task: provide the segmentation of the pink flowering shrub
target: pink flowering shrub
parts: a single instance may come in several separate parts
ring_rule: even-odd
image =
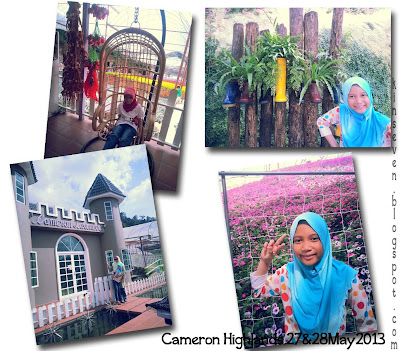
[[[252,334],[261,338],[271,334],[271,331],[284,330],[284,315],[280,297],[271,297],[265,301],[252,297],[249,274],[257,268],[260,252],[265,241],[278,238],[284,234],[289,234],[292,222],[301,213],[310,211],[320,214],[327,222],[331,237],[333,256],[338,260],[342,261],[359,270],[359,276],[369,296],[371,304],[373,304],[371,282],[365,248],[356,181],[354,175],[311,175],[301,175],[265,176],[261,179],[227,191],[228,207],[234,275],[243,334],[248,335]],[[310,162],[287,168],[283,171],[294,172],[354,171],[352,159],[350,156],[333,159]],[[278,256],[273,260],[270,273],[294,259],[286,237],[286,245]],[[356,332],[354,318],[347,318],[347,332]],[[247,348],[254,346],[247,344]]]

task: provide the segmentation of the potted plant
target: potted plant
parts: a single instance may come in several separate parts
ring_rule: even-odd
[[[276,62],[274,76],[274,80],[271,85],[271,89],[276,92],[275,102],[287,102],[286,93],[286,71],[287,61],[291,62],[300,57],[301,57],[300,52],[296,44],[300,37],[291,36],[281,37],[278,33],[273,34],[266,32],[259,39],[257,49],[260,61],[267,65],[271,62]]]
[[[261,80],[265,73],[262,63],[261,65],[256,54],[251,53],[250,49],[246,46],[245,49],[245,54],[237,61],[228,51],[224,50],[224,54],[230,60],[222,61],[223,65],[222,74],[219,80],[219,89],[221,94],[226,89],[223,107],[224,106],[229,107],[229,104],[232,104],[235,98],[233,91],[238,91],[234,86],[235,82],[237,82],[238,86],[242,92],[242,95],[239,100],[239,103],[248,104],[252,102],[251,96],[251,92],[261,85]],[[228,100],[227,98],[229,94],[230,98]]]
[[[321,103],[322,88],[325,84],[332,98],[334,98],[333,89],[336,83],[335,78],[337,73],[337,69],[336,65],[340,62],[337,60],[322,60],[314,62],[312,60],[311,55],[307,62],[304,76],[303,87],[300,94],[300,102],[309,88],[311,97],[311,102],[317,103]]]
[[[304,84],[303,84],[306,67],[306,60],[301,56],[295,56],[290,62],[288,66],[288,73],[287,86],[294,91],[297,99],[299,99],[301,90],[302,90]],[[304,99],[298,101],[301,103],[304,103]]]

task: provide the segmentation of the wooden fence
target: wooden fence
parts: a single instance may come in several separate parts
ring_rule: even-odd
[[[104,305],[115,301],[115,296],[111,276],[105,276],[94,279],[94,291],[83,293],[70,299],[68,299],[35,308],[32,311],[34,328],[42,327],[47,324],[51,324],[61,320],[96,307]],[[126,284],[125,289],[127,295],[131,295],[165,282],[165,273],[159,273],[148,278]]]
[[[300,105],[294,91],[288,90],[289,104],[279,102],[274,104],[272,101],[259,107],[257,99],[257,91],[252,94],[252,103],[245,106],[245,123],[244,147],[250,147],[306,147],[329,146],[324,140],[318,146],[318,130],[317,126],[318,110],[318,104],[312,103],[310,93],[306,93],[304,98],[305,102]],[[318,52],[318,14],[314,10],[303,15],[303,8],[290,8],[289,12],[290,18],[290,35],[301,37],[297,43],[298,49],[311,53],[314,60]],[[233,27],[232,56],[238,61],[243,55],[244,43],[254,52],[256,38],[266,30],[259,31],[258,23],[251,22],[246,24],[246,33],[243,24],[237,22]],[[240,106],[237,102],[235,107],[228,108],[228,147],[240,147]],[[333,12],[329,54],[336,58],[340,48],[340,43],[342,36],[343,9],[335,8]],[[329,92],[325,89],[322,103],[323,113],[334,107]],[[277,27],[277,33],[283,37],[287,36],[287,28],[280,23]]]

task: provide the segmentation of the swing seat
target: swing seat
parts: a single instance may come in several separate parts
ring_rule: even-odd
[[[151,139],[153,131],[158,102],[161,91],[166,59],[164,49],[159,41],[151,34],[138,28],[128,28],[119,31],[110,36],[105,42],[100,55],[99,82],[99,104],[93,115],[92,124],[92,130],[97,131],[100,140],[106,140],[118,121],[117,107],[124,99],[124,91],[126,87],[133,87],[136,91],[136,99],[143,108],[145,112],[142,131],[133,139],[133,144],[139,144]]]

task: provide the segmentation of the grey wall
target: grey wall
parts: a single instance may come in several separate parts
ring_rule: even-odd
[[[32,242],[33,250],[37,251],[38,259],[39,283],[39,287],[34,289],[35,293],[36,305],[45,304],[59,300],[57,276],[56,245],[59,238],[64,234],[73,233],[68,231],[46,230],[32,228]],[[107,274],[104,250],[102,252],[100,234],[91,234],[75,233],[85,242],[88,247],[91,273],[92,279],[103,276]]]
[[[24,204],[16,200],[15,201],[20,232],[22,251],[25,266],[30,302],[32,307],[35,307],[35,301],[34,292],[31,286],[30,258],[30,251],[32,251],[31,233],[31,229],[29,217],[29,201],[28,190],[27,177],[25,171],[18,165],[11,165],[12,184],[15,196],[16,192],[15,181],[15,170],[19,173],[24,176],[25,202]]]

